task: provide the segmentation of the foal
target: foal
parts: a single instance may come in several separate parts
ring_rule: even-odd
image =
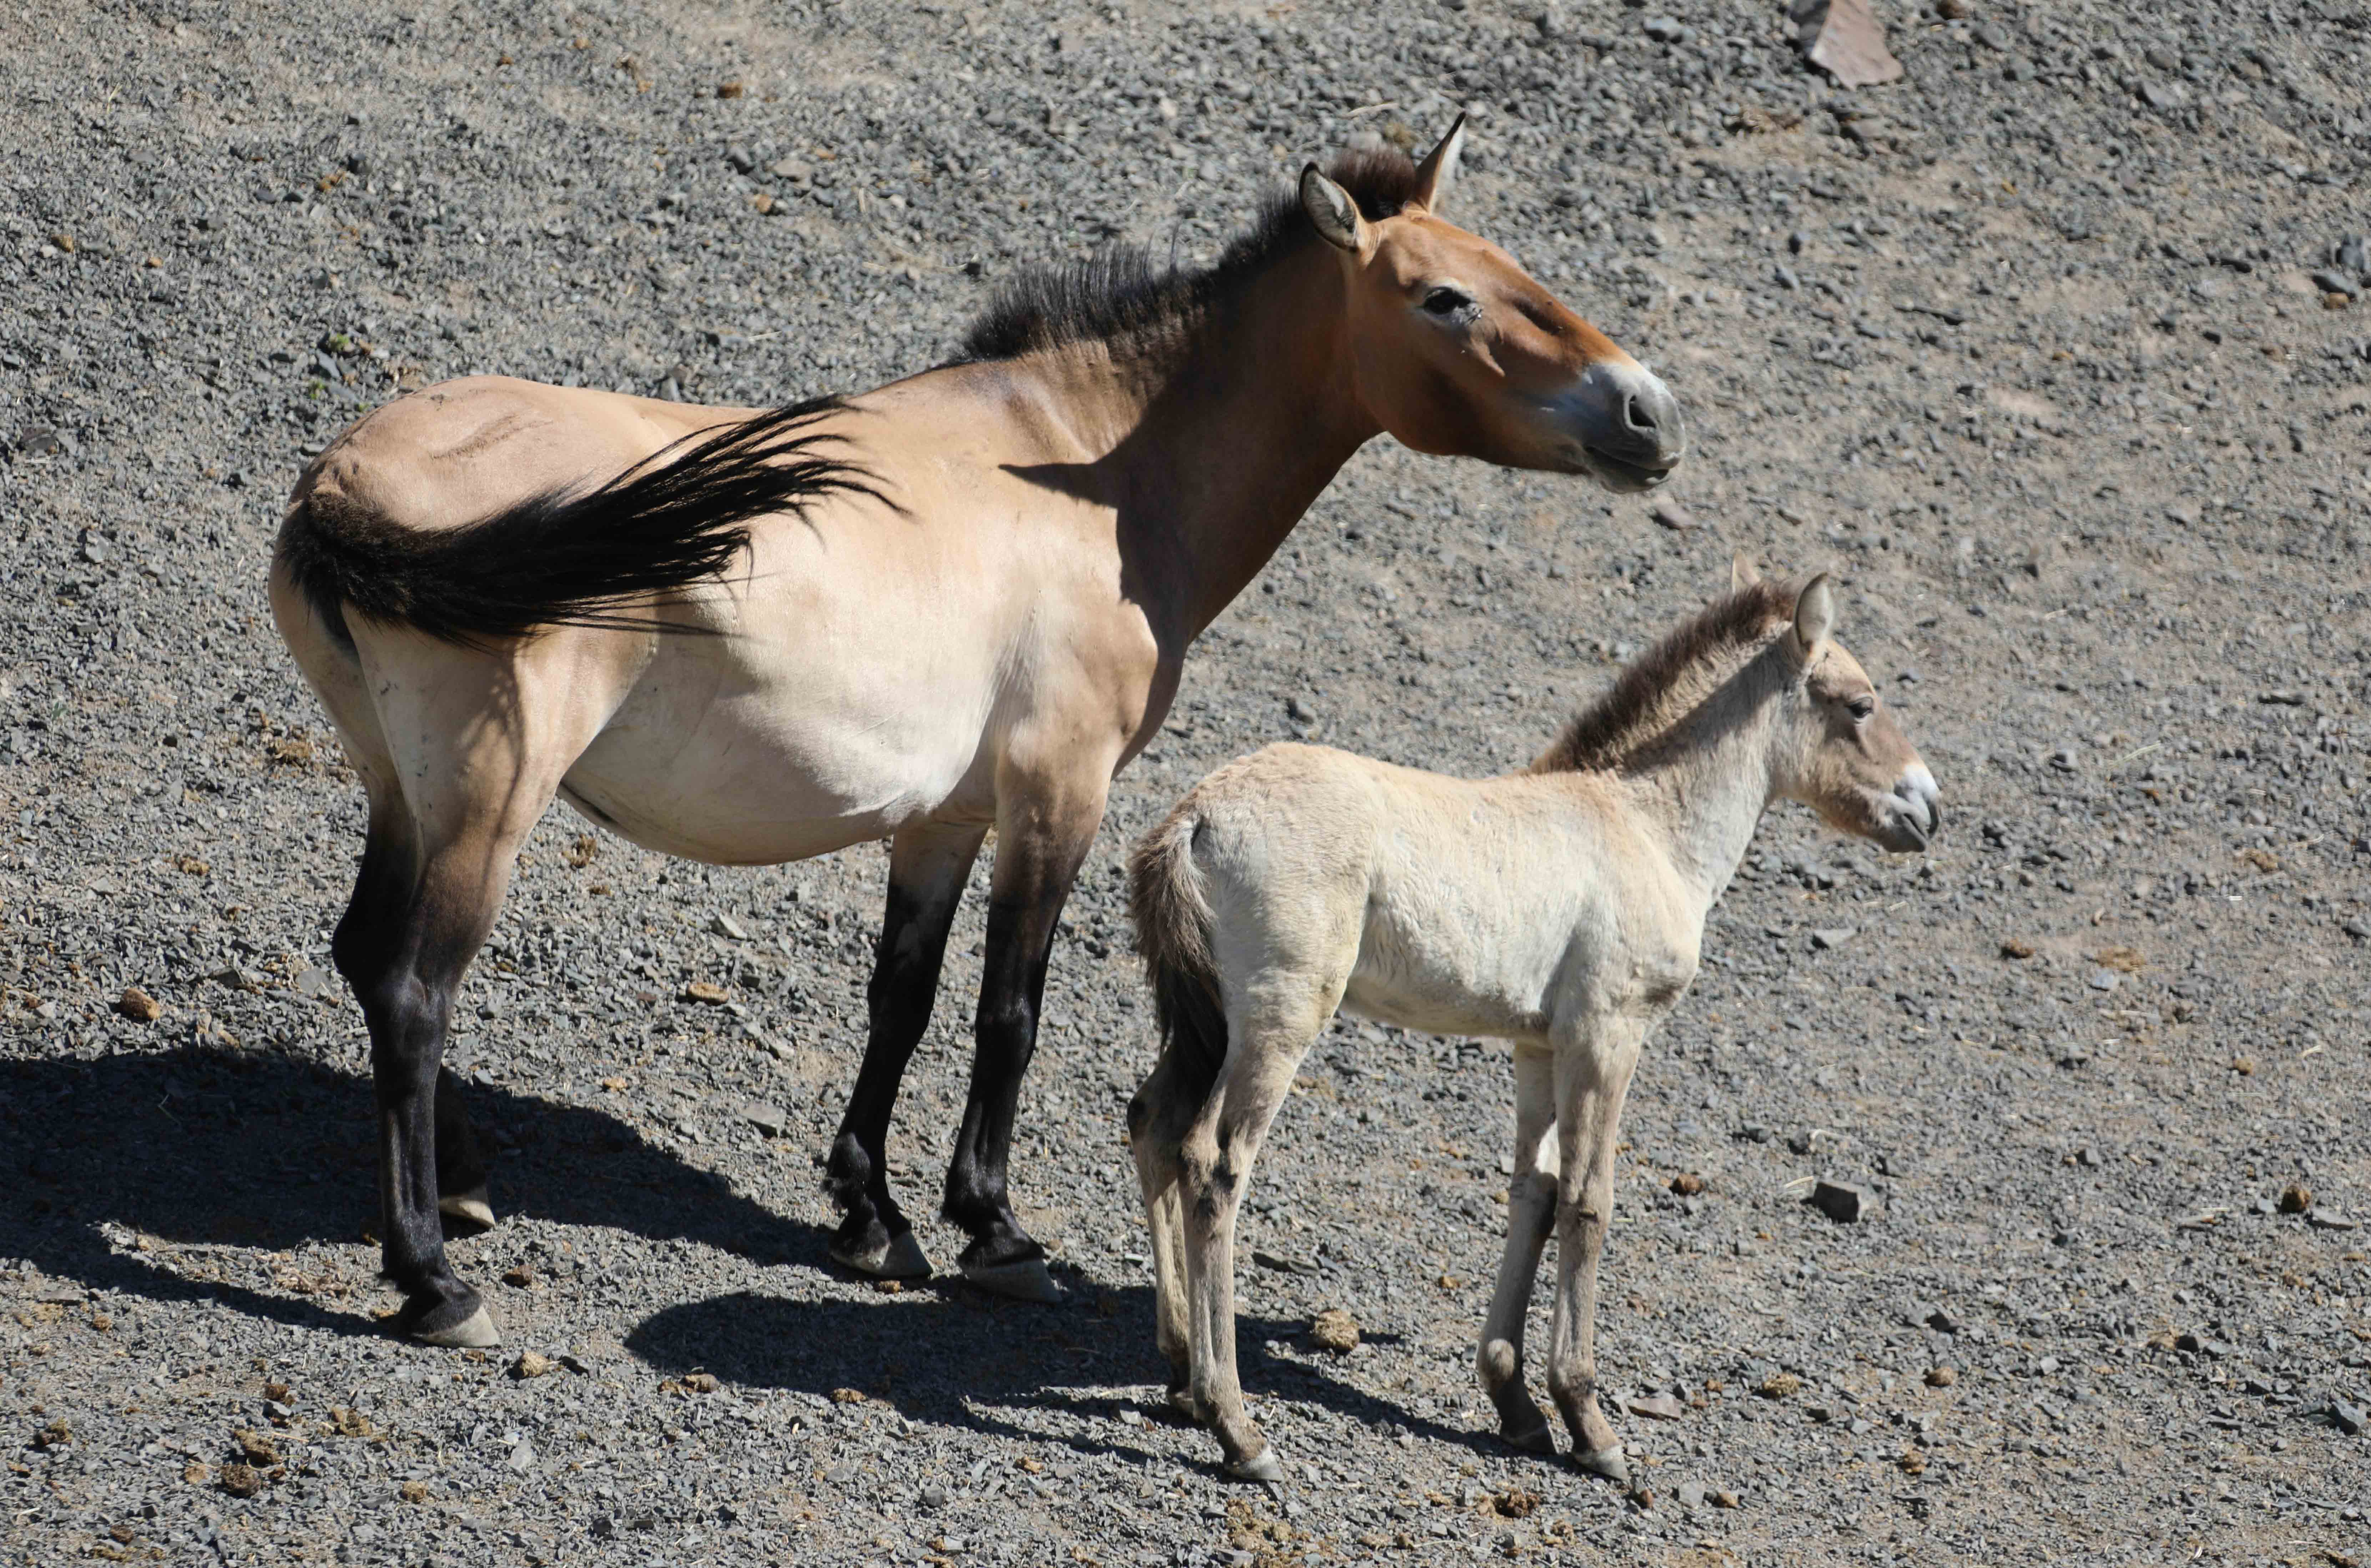
[[[1832,637],[1833,594],[1823,575],[1796,593],[1757,582],[1741,560],[1735,588],[1640,659],[1523,775],[1470,782],[1306,745],[1277,744],[1223,767],[1197,785],[1133,854],[1133,911],[1164,1035],[1159,1063],[1130,1105],[1128,1124],[1153,1238],[1159,1343],[1172,1364],[1172,1401],[1216,1428],[1231,1474],[1270,1481],[1282,1473],[1272,1447],[1244,1410],[1233,1347],[1232,1230],[1256,1152],[1308,1047],[1337,1008],[1417,1030],[1502,1037],[1514,1043],[1517,1118],[1508,1242],[1476,1358],[1507,1439],[1543,1454],[1556,1445],[1522,1379],[1523,1324],[1539,1257],[1552,1228],[1560,1248],[1547,1382],[1586,1470],[1625,1481],[1627,1462],[1597,1401],[1592,1343],[1596,1270],[1610,1210],[1617,1117],[1645,1036],[1692,981],[1705,922],[1772,800],[1803,801],[1835,826],[1902,852],[1924,849],[1939,824],[1936,784],[1857,663]]]
[[[1416,449],[1651,489],[1682,459],[1683,426],[1670,391],[1498,249],[1442,219],[1463,136],[1456,128],[1420,165],[1394,154],[1311,167],[1210,269],[1159,273],[1128,253],[1021,282],[973,330],[960,361],[871,391],[769,411],[700,408],[486,376],[432,386],[375,411],[329,447],[301,478],[280,536],[270,592],[280,632],[330,716],[370,801],[361,871],[332,950],[367,1019],[378,1114],[384,1268],[407,1295],[398,1327],[430,1343],[485,1345],[499,1331],[444,1255],[438,1208],[489,1223],[484,1167],[441,1058],[455,990],[495,918],[522,841],[555,796],[639,845],[713,863],[778,863],[888,837],[889,894],[868,994],[870,1036],[827,1171],[845,1213],[831,1256],[880,1277],[931,1272],[887,1181],[885,1142],[900,1079],[928,1022],[952,921],[986,836],[996,833],[971,1081],[942,1206],[970,1236],[959,1265],[984,1287],[1044,1300],[1056,1287],[1008,1199],[1007,1158],[1056,928],[1118,769],[1159,731],[1193,640],[1250,581],[1345,462],[1383,432]]]

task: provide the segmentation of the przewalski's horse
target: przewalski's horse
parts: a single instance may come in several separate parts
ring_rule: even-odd
[[[1832,638],[1832,593],[1824,576],[1797,593],[1755,582],[1741,561],[1737,587],[1641,658],[1523,775],[1470,782],[1306,745],[1275,745],[1222,768],[1199,784],[1134,852],[1132,905],[1163,1032],[1160,1062],[1131,1104],[1128,1124],[1153,1237],[1159,1343],[1173,1366],[1172,1401],[1215,1428],[1232,1474],[1275,1480],[1279,1461],[1244,1407],[1233,1351],[1232,1251],[1235,1218],[1261,1142],[1309,1046],[1337,1008],[1414,1029],[1513,1041],[1517,1113],[1509,1238],[1476,1362],[1507,1439],[1544,1454],[1556,1445],[1521,1375],[1524,1321],[1539,1257],[1552,1228],[1560,1251],[1547,1381],[1585,1470],[1626,1480],[1626,1461],[1596,1399],[1592,1337],[1597,1266],[1610,1209],[1617,1119],[1645,1036],[1691,983],[1706,919],[1774,799],[1807,802],[1833,825],[1899,851],[1923,850],[1939,824],[1936,784],[1852,656]]]
[[[1007,1151],[1059,910],[1102,816],[1112,775],[1159,730],[1190,642],[1251,579],[1346,460],[1382,431],[1413,448],[1648,488],[1681,459],[1681,419],[1665,387],[1494,248],[1440,218],[1462,137],[1456,129],[1418,167],[1394,154],[1314,167],[1209,271],[1156,274],[1131,252],[1022,282],[973,329],[961,361],[862,395],[770,411],[693,407],[503,379],[467,379],[417,392],[368,416],[325,451],[301,479],[280,538],[271,593],[280,630],[333,720],[369,797],[369,837],[333,954],[366,1012],[378,1109],[385,1269],[408,1295],[399,1326],[433,1343],[484,1344],[497,1333],[477,1294],[446,1266],[438,1206],[489,1223],[483,1167],[441,1056],[454,990],[494,918],[520,843],[554,795],[640,845],[713,863],[776,863],[890,836],[889,897],[869,993],[870,1039],[827,1170],[846,1214],[832,1256],[873,1275],[918,1276],[930,1269],[888,1188],[883,1146],[899,1079],[927,1022],[954,911],[987,832],[998,833],[970,1091],[944,1192],[944,1213],[971,1234],[963,1269],[988,1287],[1045,1299],[1055,1287],[1007,1199]]]

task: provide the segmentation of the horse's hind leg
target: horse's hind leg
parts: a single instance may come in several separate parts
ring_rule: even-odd
[[[1558,1158],[1554,1134],[1556,1108],[1553,1054],[1536,1046],[1519,1045],[1515,1051],[1516,1126],[1506,1247],[1477,1352],[1477,1368],[1483,1388],[1499,1414],[1501,1436],[1518,1447],[1552,1456],[1556,1445],[1541,1411],[1527,1390],[1522,1368],[1525,1325],[1539,1260],[1556,1219]]]
[[[383,1270],[406,1295],[395,1326],[427,1343],[490,1346],[500,1336],[480,1298],[447,1265],[439,1215],[447,1183],[482,1182],[483,1167],[441,1066],[455,993],[493,921],[523,842],[606,709],[573,665],[545,684],[523,660],[502,663],[391,631],[362,647],[386,755],[356,758],[372,799],[371,835],[353,904],[335,938],[334,959],[353,987],[369,1026],[377,1116]],[[454,1133],[457,1147],[440,1161],[440,1132]]]
[[[1164,1049],[1154,1069],[1128,1105],[1128,1134],[1146,1208],[1155,1283],[1157,1345],[1171,1366],[1168,1397],[1173,1407],[1194,1420],[1208,1420],[1209,1413],[1193,1402],[1184,1257],[1185,1224],[1179,1184],[1183,1139],[1209,1094],[1209,1083],[1194,1081],[1174,1049]]]
[[[949,929],[985,833],[980,828],[921,824],[899,831],[893,843],[886,910],[868,992],[869,1034],[862,1063],[827,1165],[828,1188],[847,1214],[828,1249],[834,1261],[870,1275],[889,1278],[926,1277],[931,1269],[888,1188],[885,1143],[900,1081],[931,1016]]]

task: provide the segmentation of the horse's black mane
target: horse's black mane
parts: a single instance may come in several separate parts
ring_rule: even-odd
[[[1232,295],[1244,282],[1304,245],[1323,243],[1301,207],[1296,191],[1279,192],[1267,202],[1252,230],[1232,243],[1215,264],[1205,271],[1155,266],[1140,247],[1116,245],[1081,261],[1026,269],[1003,285],[993,304],[970,326],[954,363],[1010,358],[1070,342],[1165,337],[1181,331]],[[1350,193],[1368,221],[1397,214],[1416,192],[1417,170],[1411,160],[1396,151],[1374,150],[1341,155],[1326,173]]]

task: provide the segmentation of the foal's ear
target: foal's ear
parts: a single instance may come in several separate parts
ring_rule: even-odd
[[[1345,189],[1326,177],[1313,161],[1304,167],[1300,179],[1300,202],[1319,234],[1329,243],[1343,250],[1357,253],[1366,238],[1366,226],[1355,201]]]
[[[1733,557],[1730,591],[1733,594],[1760,584],[1761,576],[1750,559],[1741,552]]]
[[[1822,573],[1810,580],[1798,594],[1794,612],[1794,631],[1798,650],[1808,660],[1822,650],[1833,632],[1834,618],[1833,594],[1829,575]]]
[[[1416,190],[1409,202],[1438,216],[1442,212],[1446,198],[1459,173],[1466,117],[1462,112],[1446,135],[1417,167]]]

